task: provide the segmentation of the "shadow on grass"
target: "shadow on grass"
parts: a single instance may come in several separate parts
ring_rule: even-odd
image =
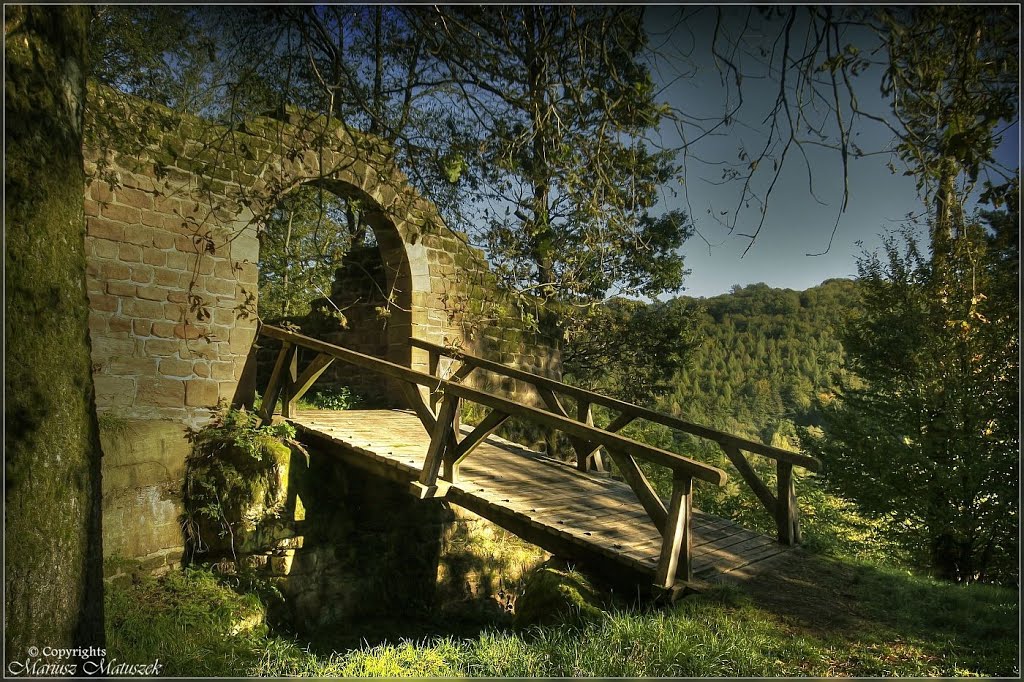
[[[750,597],[754,606],[779,618],[799,633],[846,647],[862,645],[869,649],[882,647],[892,651],[908,646],[937,661],[954,659],[995,674],[1016,675],[1019,671],[1019,592],[1013,589],[987,585],[958,585],[867,563],[840,561],[796,551],[745,575],[723,578],[725,584],[734,584]]]

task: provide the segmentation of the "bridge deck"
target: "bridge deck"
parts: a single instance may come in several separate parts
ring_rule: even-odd
[[[655,573],[662,540],[628,485],[618,480],[583,474],[573,467],[492,435],[462,463],[459,482],[452,485],[445,498],[490,520],[534,544],[559,555],[595,563],[607,572],[626,573],[648,584]],[[290,417],[302,441],[326,450],[352,464],[402,483],[416,480],[422,468],[430,437],[412,412],[392,410],[347,411],[302,411]],[[790,549],[769,537],[747,530],[735,523],[694,509],[692,529],[693,578],[707,579],[775,556]]]

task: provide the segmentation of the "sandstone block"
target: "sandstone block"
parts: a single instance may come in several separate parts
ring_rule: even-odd
[[[135,404],[141,406],[155,406],[178,407],[184,405],[185,393],[185,382],[180,380],[158,377],[140,377],[138,381],[138,387]],[[155,341],[147,341],[146,344],[147,348]]]
[[[135,393],[135,384],[134,379],[127,377],[119,377],[103,374],[96,374],[93,379],[95,388],[97,408],[118,408],[127,407],[132,404]]]
[[[140,224],[141,225],[134,225],[126,226],[124,241],[142,247],[148,247],[152,245],[152,239],[153,229]]]
[[[118,316],[114,316],[109,321],[108,326],[110,331],[115,333],[126,332],[130,332],[132,328],[132,320],[129,318]]]
[[[152,301],[165,301],[167,297],[167,290],[161,287],[147,286],[140,286],[137,290],[137,296],[142,299]]]
[[[119,243],[110,240],[99,238],[90,238],[89,240],[92,245],[94,256],[101,258],[112,259],[117,257],[119,247]]]
[[[137,264],[131,267],[131,277],[132,281],[141,284],[149,284],[152,280],[153,274],[153,270],[152,266],[141,264]]]
[[[147,355],[160,356],[177,356],[182,349],[181,341],[176,340],[150,339],[145,341],[145,350]]]
[[[154,319],[159,319],[163,318],[164,312],[164,305],[157,301],[136,299],[124,300],[122,310],[123,314],[130,317],[134,317]]]
[[[88,295],[91,309],[96,311],[113,312],[117,311],[119,299],[117,297],[96,293]]]
[[[150,265],[159,266],[165,265],[166,261],[166,252],[158,250],[154,248],[146,248],[143,253],[143,262]]]
[[[164,250],[173,248],[175,243],[174,235],[162,230],[155,230],[153,236],[153,244],[154,248]]]
[[[190,406],[213,407],[217,405],[219,394],[217,382],[200,379],[192,379],[186,382],[185,401],[185,405]]]
[[[167,339],[171,339],[176,338],[175,331],[175,323],[164,321],[155,321],[152,323],[151,334],[154,336]]]
[[[191,362],[174,357],[160,358],[159,365],[159,372],[165,376],[180,377],[190,377],[193,373],[193,366]]]
[[[152,376],[156,367],[156,360],[152,358],[142,357],[125,357],[121,358],[112,359],[108,365],[107,370],[111,375],[120,376]]]
[[[145,210],[153,209],[154,203],[152,194],[127,186],[124,186],[117,189],[117,201],[127,206]]]
[[[119,242],[123,240],[124,234],[124,225],[99,217],[87,217],[87,232],[88,236],[106,239]]]
[[[122,243],[119,248],[118,256],[121,261],[133,263],[141,262],[142,258],[142,250],[138,246],[126,243]]]
[[[102,204],[101,211],[102,216],[111,220],[131,225],[141,225],[141,211],[137,208],[112,203]]]
[[[176,287],[179,284],[180,272],[162,267],[154,267],[153,274],[153,280],[155,284],[163,286],[172,286]]]

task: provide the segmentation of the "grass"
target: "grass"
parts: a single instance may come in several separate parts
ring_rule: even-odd
[[[254,594],[238,594],[207,572],[196,570],[109,587],[107,596],[108,652],[122,661],[145,662],[160,658],[165,674],[187,676],[361,676],[410,677],[484,676],[508,677],[569,676],[1017,676],[1019,672],[1018,592],[984,585],[956,586],[873,565],[808,557],[795,568],[778,573],[771,582],[743,587],[725,585],[686,599],[667,609],[621,611],[582,626],[534,627],[524,631],[489,629],[474,637],[435,636],[418,640],[392,641],[329,653],[314,653],[299,640],[272,633],[260,621],[262,606]]]

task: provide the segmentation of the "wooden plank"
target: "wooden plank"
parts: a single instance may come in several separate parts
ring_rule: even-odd
[[[798,543],[800,538],[799,523],[799,510],[797,505],[792,464],[779,461],[777,467],[778,499],[776,520],[778,531],[778,541],[786,545],[794,545]]]
[[[719,443],[720,447],[739,472],[744,480],[756,495],[770,515],[774,518],[776,514],[776,499],[754,470],[742,452],[735,445]]]
[[[259,413],[264,422],[270,422],[272,419],[285,373],[290,362],[291,356],[297,350],[291,342],[283,341],[268,383],[263,399]]]
[[[668,513],[662,501],[657,495],[650,483],[638,466],[632,456],[625,452],[610,447],[609,453],[615,463],[619,468],[630,487],[634,492],[659,532],[664,533],[665,526]]]
[[[635,492],[625,483],[609,479],[597,479],[578,472],[574,466],[508,450],[494,441],[481,439],[462,472],[463,481],[444,490],[444,481],[436,481],[434,490],[418,484],[417,489],[427,496],[447,495],[449,500],[473,510],[487,508],[488,514],[512,520],[502,525],[512,531],[510,525],[527,526],[549,547],[573,548],[576,557],[598,557],[620,575],[647,575],[646,584],[653,582],[665,541],[649,520],[649,515],[635,499]],[[311,432],[322,438],[327,430],[340,442],[330,441],[341,459],[376,474],[408,484],[423,475],[431,441],[412,413],[392,411],[307,411],[290,419],[305,437]],[[689,526],[693,576],[719,572],[760,560],[786,550],[783,545],[731,522],[691,508]],[[677,563],[676,575],[683,580],[683,569]],[[474,431],[468,431],[460,446],[470,439]]]
[[[569,435],[610,447],[616,447],[652,462],[721,486],[729,478],[724,471],[689,458],[627,438],[581,424],[577,421],[534,408],[450,381],[441,380],[426,373],[413,370],[394,363],[337,346],[306,336],[267,325],[262,328],[261,334],[274,338],[291,341],[316,351],[326,353],[343,360],[393,378],[422,385],[432,386],[462,398],[562,431]]]
[[[640,418],[721,443],[727,443],[764,456],[798,465],[812,471],[819,471],[821,465],[817,459],[798,453],[785,450],[688,422],[679,418],[664,414],[561,382],[471,355],[459,350],[450,349],[418,339],[410,339],[410,344],[428,350],[434,348],[465,363],[470,363],[483,369],[531,383],[538,388],[542,387],[581,400],[586,400]]]
[[[441,355],[436,349],[429,349],[428,354],[428,373],[436,377],[440,377],[439,366]],[[429,398],[429,406],[432,412],[436,412],[438,403],[440,399],[440,395],[432,392]]]
[[[296,379],[291,394],[289,415],[294,416],[297,402],[305,395],[317,380],[330,366],[333,362],[334,358],[328,355],[318,354],[313,359]]]

